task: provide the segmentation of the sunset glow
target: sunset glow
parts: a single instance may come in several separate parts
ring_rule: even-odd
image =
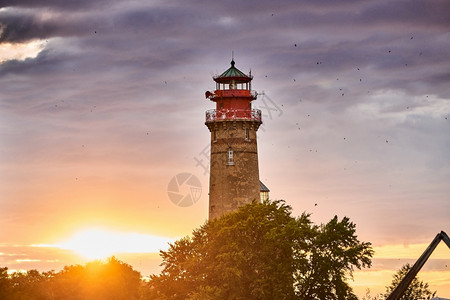
[[[121,233],[109,231],[101,229],[87,229],[76,234],[65,242],[51,245],[46,245],[42,244],[36,246],[43,247],[55,247],[67,250],[72,250],[84,257],[90,259],[104,259],[115,254],[122,253],[148,253],[159,252],[159,250],[164,250],[168,248],[168,243],[175,241],[172,239],[136,233]]]
[[[416,244],[410,245],[404,244],[406,245],[390,245],[379,247],[374,247],[375,253],[375,257],[379,259],[383,258],[408,259],[418,259],[427,248],[430,244]],[[431,256],[432,259],[450,259],[450,250],[443,241],[436,247]]]

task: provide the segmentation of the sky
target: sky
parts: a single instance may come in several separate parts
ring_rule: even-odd
[[[233,54],[237,69],[254,76],[252,88],[260,94],[252,106],[262,110],[263,124],[258,131],[258,143],[260,178],[269,187],[271,199],[283,199],[292,206],[294,216],[307,211],[315,223],[328,222],[334,215],[349,217],[356,224],[359,240],[371,242],[376,250],[372,268],[357,272],[353,285],[359,294],[384,291],[395,271],[407,262],[413,263],[441,229],[450,233],[450,17],[450,2],[445,0],[353,1],[305,0],[261,1],[132,1],[98,0],[59,1],[55,0],[2,0],[0,4],[0,231],[0,265],[13,269],[60,270],[64,265],[82,263],[98,256],[115,254],[145,275],[160,271],[158,249],[165,249],[167,243],[187,235],[206,222],[208,211],[208,155],[210,134],[205,124],[205,111],[215,107],[204,95],[215,88],[212,77],[228,69]],[[450,297],[450,250],[440,245],[420,274],[441,297]],[[193,205],[184,208],[173,203],[168,194],[170,180],[182,173],[193,174],[201,183],[201,195]]]

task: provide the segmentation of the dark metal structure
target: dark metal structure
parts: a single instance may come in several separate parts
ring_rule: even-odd
[[[450,249],[450,239],[447,234],[442,230],[433,240],[425,251],[416,262],[402,280],[396,288],[391,293],[386,300],[399,300],[404,294],[406,290],[413,280],[417,274],[421,269],[432,253],[440,242],[442,239]]]

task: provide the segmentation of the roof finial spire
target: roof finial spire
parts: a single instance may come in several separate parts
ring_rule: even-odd
[[[235,64],[234,59],[234,51],[232,51],[232,58],[231,65],[233,68]]]

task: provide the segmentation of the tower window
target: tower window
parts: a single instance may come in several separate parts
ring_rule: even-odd
[[[234,165],[234,156],[233,149],[230,147],[229,146],[227,153],[227,165]]]
[[[249,135],[249,129],[247,128],[245,128],[245,140],[248,141],[250,140]]]
[[[217,137],[216,130],[214,130],[213,133],[213,142],[216,142],[217,141]]]

